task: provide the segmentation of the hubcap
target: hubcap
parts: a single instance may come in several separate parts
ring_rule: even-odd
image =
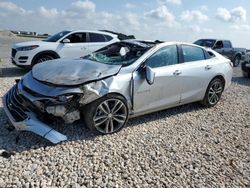
[[[127,119],[127,113],[128,115],[127,109],[125,105],[121,100],[117,99],[111,99],[104,101],[98,106],[96,111],[94,117],[93,116],[94,125],[99,132],[107,134],[108,133],[112,133],[120,129],[125,123]]]
[[[223,89],[222,83],[219,81],[215,81],[217,82],[214,82],[211,86],[209,90],[208,97],[209,103],[212,105],[216,104],[220,99]]]

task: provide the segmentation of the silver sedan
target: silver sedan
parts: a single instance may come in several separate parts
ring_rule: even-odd
[[[228,88],[231,83],[232,73],[232,64],[229,60],[212,50],[203,48],[192,44],[171,42],[162,43],[158,41],[156,42],[132,40],[128,40],[109,45],[87,56],[73,60],[59,59],[38,64],[15,85],[8,92],[3,99],[5,111],[15,129],[33,132],[55,143],[66,140],[67,136],[60,133],[49,126],[55,121],[70,124],[78,120],[83,120],[89,128],[99,133],[108,134],[116,132],[122,129],[126,124],[129,118],[146,114],[164,109],[198,101],[209,107],[216,105],[219,101],[224,90]]]

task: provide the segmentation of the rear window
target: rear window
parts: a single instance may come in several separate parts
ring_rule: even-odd
[[[231,43],[229,41],[225,41],[223,42],[224,44],[224,48],[231,48]]]
[[[114,38],[108,35],[104,35],[106,39],[106,41],[110,41]]]
[[[106,37],[105,39],[104,35],[95,33],[89,33],[90,41],[88,42],[106,42]]]
[[[215,54],[213,52],[209,51],[206,52],[209,54],[210,58],[215,57]]]
[[[202,48],[186,45],[182,45],[183,56],[184,58],[184,62],[188,62],[197,61],[204,60],[206,59],[204,53],[203,49]]]

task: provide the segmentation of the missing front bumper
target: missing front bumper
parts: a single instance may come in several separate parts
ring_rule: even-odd
[[[29,131],[34,133],[46,139],[55,144],[67,140],[67,136],[66,136],[62,134],[50,127],[46,124],[37,119],[35,115],[31,112],[27,112],[27,116],[29,117],[22,121],[16,122],[10,112],[7,106],[8,105],[6,102],[6,94],[3,98],[4,110],[7,116],[11,123],[17,130],[24,131]]]

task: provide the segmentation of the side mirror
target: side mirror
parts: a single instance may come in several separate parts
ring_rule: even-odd
[[[146,66],[146,79],[149,85],[152,85],[154,83],[155,77],[155,72],[148,66]]]
[[[66,38],[64,39],[63,39],[62,43],[70,43],[70,40]]]

